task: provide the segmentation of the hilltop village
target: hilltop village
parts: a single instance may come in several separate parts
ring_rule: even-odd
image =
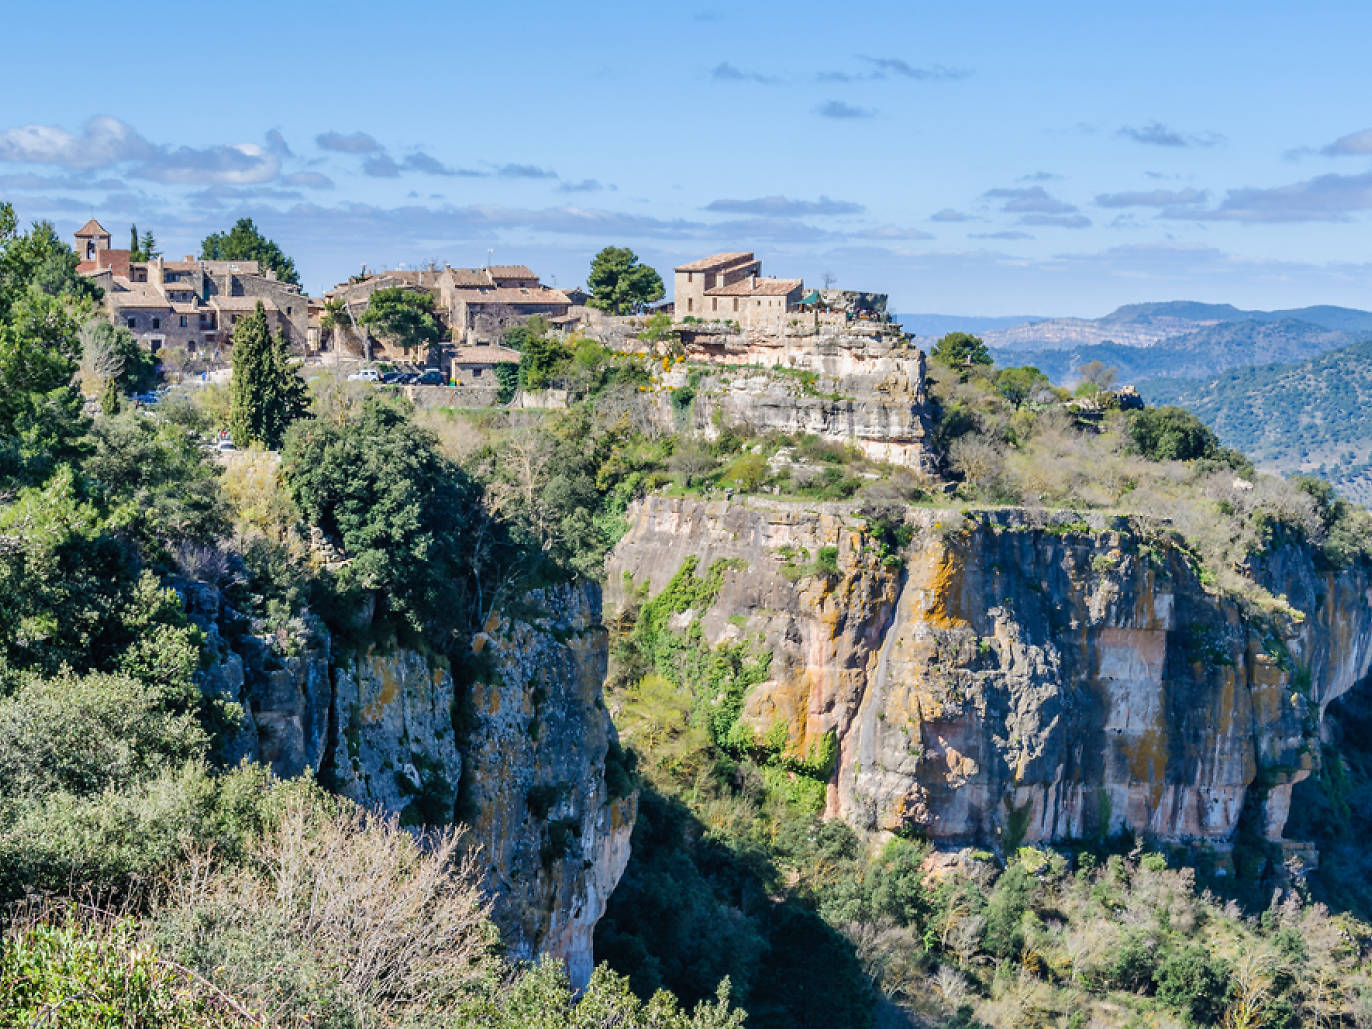
[[[904,346],[910,342],[887,312],[885,293],[806,288],[802,279],[765,276],[754,252],[723,252],[689,262],[674,269],[674,299],[639,304],[626,314],[598,308],[587,290],[552,288],[526,265],[366,270],[312,298],[254,260],[167,259],[112,247],[112,234],[93,218],[73,234],[81,273],[103,288],[105,309],[112,323],[126,329],[169,370],[210,374],[228,368],[234,326],[262,303],[271,327],[306,364],[386,365],[396,377],[431,372],[428,381],[467,389],[466,403],[493,403],[497,386],[496,365],[518,363],[519,351],[504,345],[510,332],[534,322],[540,329],[560,336],[581,335],[621,349],[643,348],[639,338],[647,318],[671,325],[692,360],[746,364],[763,346],[772,358],[811,347],[819,339]],[[368,312],[377,293],[394,297],[397,292],[416,296],[434,316],[435,337],[402,348],[399,341],[369,327]]]

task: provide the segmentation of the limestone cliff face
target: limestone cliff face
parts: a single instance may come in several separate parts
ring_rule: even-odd
[[[768,432],[803,433],[858,447],[868,458],[932,473],[937,463],[930,445],[923,351],[907,343],[861,338],[829,337],[800,346],[785,338],[752,335],[721,342],[700,342],[686,346],[687,359],[712,363],[718,367],[696,378],[692,402],[684,412],[663,394],[659,413],[666,429],[688,428],[711,438],[723,427],[745,428],[756,434]],[[664,384],[672,391],[688,385],[687,372],[679,370],[664,375]]]
[[[614,732],[601,697],[607,654],[597,588],[568,586],[524,596],[519,618],[495,613],[473,641],[475,682],[465,688],[419,653],[401,648],[350,655],[337,651],[322,626],[283,643],[264,637],[223,638],[217,594],[205,589],[187,598],[192,613],[205,629],[215,661],[205,676],[205,691],[235,699],[245,710],[243,726],[224,757],[259,759],[285,777],[313,768],[324,784],[364,805],[399,816],[404,824],[467,822],[487,864],[488,881],[507,945],[519,956],[549,955],[564,959],[575,982],[585,984],[593,967],[591,944],[594,927],[627,862],[636,798],[608,796],[605,759]]]
[[[624,575],[659,591],[689,556],[703,566],[727,558],[722,589],[710,609],[694,613],[708,642],[762,638],[773,655],[769,680],[751,689],[741,718],[761,737],[783,725],[793,754],[806,755],[825,734],[834,734],[840,758],[828,788],[827,812],[869,832],[914,828],[940,842],[999,845],[1093,836],[1127,827],[1162,841],[1230,844],[1246,807],[1270,839],[1281,840],[1292,786],[1314,767],[1323,708],[1367,675],[1372,657],[1372,572],[1322,572],[1310,551],[1286,547],[1252,570],[1254,578],[1295,610],[1265,616],[1205,587],[1193,560],[1176,544],[1127,520],[1096,517],[1052,524],[1017,511],[982,514],[911,509],[915,539],[900,557],[884,552],[849,506],[652,498],[632,511],[632,527],[613,555],[607,578],[611,605],[623,601]],[[838,572],[827,574],[802,562],[835,547]]]

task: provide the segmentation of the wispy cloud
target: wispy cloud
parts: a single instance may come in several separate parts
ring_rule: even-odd
[[[1106,208],[1153,207],[1164,208],[1203,203],[1208,199],[1208,193],[1202,190],[1189,188],[1178,190],[1159,189],[1144,191],[1129,191],[1096,195],[1095,201],[1098,206]]]
[[[1210,147],[1225,142],[1225,137],[1219,133],[1209,132],[1197,135],[1183,133],[1155,120],[1141,126],[1123,126],[1116,133],[1120,136],[1147,145],[1179,148],[1190,147]]]
[[[1036,213],[1025,215],[1018,219],[1018,224],[1029,226],[1036,226],[1055,227],[1073,229],[1082,229],[1092,226],[1092,221],[1088,216],[1078,213],[1051,214],[1045,213]]]
[[[78,190],[82,191],[99,190],[122,190],[126,185],[118,179],[106,178],[99,179],[77,174],[47,175],[32,173],[0,174],[0,189],[23,190]]]
[[[1328,156],[1361,156],[1372,154],[1372,129],[1366,129],[1361,131],[1344,135],[1320,149],[1321,153]]]
[[[279,156],[256,144],[243,143],[199,148],[191,147],[159,148],[149,157],[129,170],[129,176],[167,184],[248,184],[268,182],[278,178],[281,165]]]
[[[847,120],[871,118],[876,114],[874,109],[853,105],[837,100],[829,100],[818,106],[815,110],[818,115],[827,118],[841,120]]]
[[[495,174],[501,178],[512,179],[556,179],[559,175],[554,171],[530,164],[507,163],[497,167]]]
[[[376,178],[398,178],[401,173],[401,167],[390,155],[384,152],[380,152],[368,157],[362,164],[363,175]]]
[[[1036,238],[1031,234],[1026,232],[1015,230],[1003,230],[999,231],[986,233],[973,233],[968,235],[968,238],[975,239],[1014,240],[1027,240]]]
[[[450,177],[485,177],[487,173],[473,169],[461,168],[448,166],[425,152],[419,151],[406,155],[401,162],[401,167],[406,170],[431,175]]]
[[[1259,223],[1348,221],[1353,213],[1372,209],[1372,171],[1352,175],[1328,174],[1278,187],[1229,189],[1218,206],[1212,209],[1170,209],[1163,212],[1163,217],[1181,220],[1224,221]]]
[[[1038,171],[1020,176],[1017,181],[1026,182],[1045,182],[1062,180],[1064,176],[1046,171]]]
[[[300,171],[283,176],[281,180],[284,185],[297,187],[319,189],[333,189],[335,185],[334,181],[328,176],[322,173],[313,171]]]
[[[902,58],[858,55],[857,59],[867,65],[867,71],[826,70],[818,72],[815,77],[819,82],[849,83],[887,79],[892,76],[919,81],[945,81],[966,78],[972,74],[971,70],[949,67],[937,64],[929,65],[915,65]]]
[[[0,161],[52,165],[72,170],[88,170],[153,157],[157,148],[124,122],[111,116],[98,116],[87,120],[79,135],[57,126],[33,124],[12,128],[0,133]]]
[[[334,152],[356,154],[378,153],[384,149],[381,145],[371,134],[360,131],[345,134],[337,131],[329,131],[316,136],[316,145],[321,149]]]
[[[558,187],[560,192],[567,193],[581,193],[598,192],[609,189],[614,190],[614,186],[608,185],[595,178],[590,178],[577,181],[564,181]]]
[[[722,61],[712,69],[711,78],[717,81],[728,82],[747,82],[761,84],[771,84],[777,81],[775,77],[752,71],[744,70],[727,61]]]
[[[853,238],[860,239],[885,240],[906,240],[911,241],[930,240],[937,238],[932,234],[916,228],[891,225],[880,225],[849,233]]]
[[[964,222],[972,220],[972,216],[963,212],[950,208],[943,208],[930,216],[930,220],[936,222]]]
[[[863,205],[854,202],[835,200],[822,195],[816,200],[797,200],[778,195],[750,199],[715,199],[704,209],[715,212],[789,217],[861,214],[865,209]]]
[[[1029,214],[1062,214],[1076,212],[1076,207],[1051,195],[1041,185],[1031,187],[997,188],[989,190],[982,194],[984,199],[1003,201],[1001,210],[1006,213]]]
[[[889,74],[921,81],[955,80],[965,78],[971,75],[970,70],[951,68],[939,64],[923,66],[913,65],[905,60],[897,57],[878,57],[859,55],[859,59],[873,66],[879,74]]]

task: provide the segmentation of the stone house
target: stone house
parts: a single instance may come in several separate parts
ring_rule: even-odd
[[[185,353],[215,361],[226,358],[234,325],[262,300],[272,330],[284,337],[288,344],[301,349],[307,344],[308,302],[299,287],[279,281],[271,271],[262,272],[256,261],[204,261],[188,256],[183,261],[131,261],[130,251],[110,248],[110,235],[93,218],[75,234],[77,252],[82,259],[76,270],[102,287],[107,312],[112,321],[127,328],[153,353],[175,346]]]
[[[506,347],[495,345],[455,346],[451,352],[449,377],[456,385],[496,391],[499,385],[494,369],[498,364],[510,364],[517,365],[520,359],[520,352]]]
[[[381,288],[409,288],[427,291],[433,295],[437,312],[453,344],[459,346],[497,344],[508,329],[525,324],[536,314],[551,320],[566,317],[573,305],[566,293],[543,285],[536,274],[525,265],[509,265],[478,268],[438,268],[378,272],[348,283],[343,283],[326,292],[326,297],[343,299],[354,318],[364,313],[370,294]]]
[[[689,317],[704,321],[734,321],[744,330],[781,332],[789,315],[797,311],[804,292],[802,280],[761,277],[761,263],[752,252],[725,252],[679,266],[675,270],[674,314],[679,321]]]

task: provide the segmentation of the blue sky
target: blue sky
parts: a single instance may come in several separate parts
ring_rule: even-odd
[[[131,221],[154,230],[169,256],[194,252],[203,236],[248,214],[294,258],[313,292],[361,268],[428,263],[526,262],[563,287],[582,282],[590,256],[604,244],[628,245],[660,269],[720,249],[754,249],[769,272],[888,292],[897,311],[1099,315],[1124,302],[1186,298],[1272,308],[1322,302],[1372,308],[1372,117],[1365,58],[1372,6],[1364,3],[908,3],[458,4],[224,0],[206,5],[12,4],[6,12],[0,79],[0,192],[25,219],[50,218],[66,233],[94,214],[122,243]]]

